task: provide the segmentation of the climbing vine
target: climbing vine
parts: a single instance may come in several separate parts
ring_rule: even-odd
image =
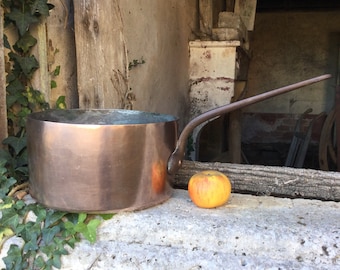
[[[74,247],[75,243],[83,237],[92,243],[96,240],[96,229],[101,221],[84,213],[74,214],[47,209],[35,202],[27,200],[28,172],[26,141],[26,118],[30,113],[48,109],[49,105],[41,92],[33,87],[32,82],[33,75],[39,68],[39,62],[31,51],[37,43],[36,38],[29,32],[32,26],[41,23],[41,18],[48,16],[53,6],[45,0],[2,0],[1,4],[4,10],[4,28],[10,28],[15,40],[14,43],[4,34],[4,46],[7,52],[6,59],[6,99],[8,123],[8,136],[2,143],[8,147],[0,150],[0,252],[2,252],[8,242],[15,237],[20,240],[8,247],[7,254],[3,259],[6,269],[49,269],[61,267],[61,256],[68,253],[66,246]],[[60,65],[51,73],[51,89],[58,87],[53,78],[59,75]],[[65,97],[58,97],[56,108],[65,108]],[[108,219],[111,216],[103,216]]]

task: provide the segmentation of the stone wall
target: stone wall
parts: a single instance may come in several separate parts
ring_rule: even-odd
[[[243,132],[243,140],[251,142],[252,138],[257,142],[267,142],[269,138],[273,141],[287,140],[292,134],[287,133],[287,127],[280,132],[278,125],[288,114],[290,118],[297,119],[299,115],[309,108],[313,109],[312,115],[316,115],[322,112],[328,113],[334,105],[335,89],[338,60],[340,33],[340,11],[319,12],[291,12],[257,13],[255,23],[254,31],[251,36],[250,45],[252,56],[248,74],[247,95],[250,96],[326,73],[331,73],[334,77],[329,80],[305,87],[300,89],[248,107],[244,109]],[[270,125],[263,120],[268,118],[275,119]],[[291,121],[290,131],[294,130],[295,121]],[[316,132],[314,138],[318,137]]]

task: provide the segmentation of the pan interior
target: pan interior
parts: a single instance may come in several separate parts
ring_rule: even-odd
[[[30,115],[31,118],[36,120],[54,122],[74,124],[99,125],[118,125],[141,124],[155,123],[176,121],[178,119],[171,115],[162,114],[131,110],[122,110],[114,109],[106,110],[96,109],[86,110],[72,109],[70,110],[49,110],[37,113],[34,113]]]

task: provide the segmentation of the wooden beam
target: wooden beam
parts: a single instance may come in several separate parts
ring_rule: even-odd
[[[4,33],[3,29],[4,25],[3,23],[4,21],[4,14],[3,9],[0,5],[0,35],[1,39],[0,46],[0,148],[4,147],[4,146],[1,142],[8,136],[7,123],[7,116],[6,97],[6,83],[5,70],[4,49],[3,37]]]
[[[182,167],[176,175],[173,184],[177,188],[186,188],[190,177],[196,173],[203,170],[217,170],[222,172],[227,175],[232,183],[233,192],[275,196],[295,198],[307,198],[336,201],[340,201],[340,173],[336,172],[329,172],[307,169],[300,169],[285,167],[266,166],[223,163],[207,163],[188,161],[185,160]]]
[[[72,0],[52,0],[48,1],[55,6],[46,19],[47,30],[47,51],[48,69],[51,74],[59,65],[61,67],[58,76],[52,76],[52,78],[56,83],[57,87],[51,90],[49,101],[52,107],[55,107],[57,99],[61,96],[65,96],[67,108],[79,108],[78,100],[77,79],[76,54],[74,32],[72,4]]]
[[[338,85],[336,86],[335,105],[335,121],[334,123],[336,131],[335,133],[336,139],[335,137],[336,143],[336,159],[337,171],[340,171],[340,107],[339,109],[340,103],[340,85]]]
[[[231,161],[233,163],[240,163],[242,162],[241,157],[241,132],[242,134],[241,125],[241,110],[237,110],[232,112],[229,114],[229,119],[228,140],[228,144],[229,144],[228,148],[230,153]]]
[[[213,0],[199,0],[199,14],[200,30],[202,37],[202,38],[207,37],[207,38],[211,37],[212,30],[213,26]]]
[[[109,1],[85,0],[81,1],[74,1],[74,11],[77,69],[79,100],[79,108],[124,108],[128,107],[128,62],[126,45],[124,40],[123,25],[119,5],[117,0]]]
[[[37,87],[44,95],[46,102],[50,102],[51,83],[51,79],[48,68],[47,45],[47,37],[46,18],[41,18],[41,23],[38,24],[36,29],[37,33],[37,39],[38,41],[37,46],[38,52],[39,70],[38,68],[37,73],[39,76],[38,80],[39,82],[39,87]]]
[[[248,31],[253,31],[254,29],[255,18],[256,12],[257,0],[236,0],[235,3],[235,7],[234,11],[236,15],[237,14],[240,15]]]

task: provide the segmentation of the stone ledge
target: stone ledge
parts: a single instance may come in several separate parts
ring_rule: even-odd
[[[340,269],[340,203],[301,199],[290,199],[233,194],[228,204],[216,209],[200,209],[193,205],[185,190],[175,190],[173,197],[163,204],[139,212],[123,213],[117,214],[110,220],[104,222],[98,230],[98,241],[92,245],[85,240],[78,244],[74,250],[70,250],[71,254],[62,258],[63,269],[170,269],[268,269],[273,267],[283,269]]]

